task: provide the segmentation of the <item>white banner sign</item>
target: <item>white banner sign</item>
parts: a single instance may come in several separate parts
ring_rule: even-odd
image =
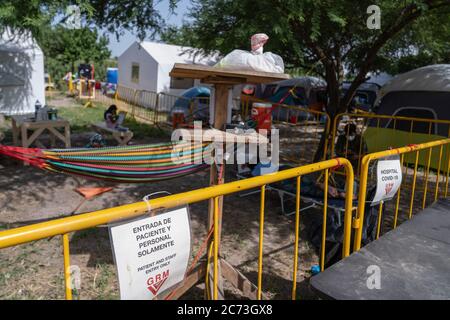
[[[161,214],[110,227],[111,240],[117,268],[120,290],[120,298],[128,300],[132,299],[139,300],[152,299],[160,293],[180,282],[184,279],[190,254],[191,240],[188,212],[186,207]]]
[[[377,183],[376,192],[374,197],[372,201],[372,206],[377,204],[381,201],[391,200],[394,197],[400,186],[402,181],[402,173],[400,159],[382,160],[378,160],[377,167]]]

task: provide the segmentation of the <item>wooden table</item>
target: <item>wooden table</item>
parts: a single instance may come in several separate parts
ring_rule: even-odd
[[[57,120],[35,121],[32,120],[31,115],[14,115],[12,118],[13,145],[19,145],[19,140],[21,140],[21,146],[25,148],[29,147],[34,143],[40,148],[46,148],[40,141],[36,140],[47,130],[50,135],[51,147],[55,146],[55,142],[56,138],[63,142],[66,148],[71,148],[70,127],[70,122],[59,117]],[[63,128],[63,133],[59,132],[58,128]],[[29,131],[33,132],[29,135]]]
[[[227,120],[229,90],[234,85],[251,83],[250,84],[270,83],[271,82],[289,79],[289,75],[285,74],[250,71],[244,71],[224,69],[201,65],[197,65],[176,63],[171,71],[169,75],[174,78],[183,78],[200,79],[202,83],[212,84],[215,90],[214,97],[214,121],[213,128],[223,130]],[[219,280],[219,299],[223,299],[223,290],[221,283],[222,272],[226,279],[249,297],[256,298],[255,288],[241,273],[236,270],[225,259],[220,259]],[[210,170],[210,184],[215,185],[224,183],[225,169],[220,179],[217,166],[213,164]],[[207,230],[209,230],[213,224],[214,210],[213,198],[209,203],[209,213]],[[219,197],[219,240],[221,235],[223,197]],[[211,266],[210,270],[214,269]],[[186,290],[189,288],[182,288]],[[212,276],[210,278],[212,282]]]

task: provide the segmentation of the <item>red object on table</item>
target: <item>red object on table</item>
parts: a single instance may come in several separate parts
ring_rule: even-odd
[[[251,112],[251,116],[252,120],[256,122],[257,126],[257,130],[265,129],[269,131],[271,130],[272,122],[272,104],[264,103],[253,103],[252,109]]]
[[[298,120],[296,115],[292,115],[291,117],[290,115],[290,123],[295,124],[297,124],[297,120]]]
[[[172,121],[173,125],[173,129],[179,128],[177,127],[180,125],[184,125],[185,123],[185,121],[184,112],[174,112],[173,114]]]

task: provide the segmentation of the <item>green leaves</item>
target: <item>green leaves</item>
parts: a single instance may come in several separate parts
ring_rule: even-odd
[[[333,11],[329,11],[327,14],[330,21],[331,22],[333,22],[337,24],[341,27],[345,27],[345,26],[347,23],[345,17],[337,15],[338,14],[331,12]]]
[[[110,52],[107,46],[108,42],[107,37],[99,36],[96,29],[85,28],[77,29],[67,29],[61,26],[52,27],[47,25],[42,31],[44,36],[38,42],[44,52],[46,59],[46,71],[57,81],[63,77],[69,71],[75,72],[79,63],[94,63],[95,69],[96,79],[100,80],[104,78],[106,68],[111,63],[109,60],[110,56]]]
[[[81,16],[86,25],[106,29],[113,33],[120,34],[125,30],[136,32],[141,39],[149,35],[153,36],[165,26],[164,21],[155,7],[156,1],[152,0],[127,1],[119,0],[11,0],[0,0],[0,33],[4,28],[9,27],[19,31],[29,30],[36,38],[40,35],[41,27],[47,23],[52,23],[56,20],[64,19],[66,12],[66,8],[70,5],[76,5],[80,8]],[[179,0],[170,0],[170,8],[173,9]]]

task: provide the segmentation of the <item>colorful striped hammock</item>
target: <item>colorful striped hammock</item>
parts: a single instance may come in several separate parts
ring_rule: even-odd
[[[190,174],[210,166],[202,161],[209,151],[209,144],[192,144],[188,142],[170,142],[157,144],[99,148],[51,149],[26,148],[0,145],[0,153],[23,161],[39,168],[54,172],[71,174],[90,178],[106,180],[116,182],[150,182],[174,178]],[[172,159],[175,154],[178,159]]]

